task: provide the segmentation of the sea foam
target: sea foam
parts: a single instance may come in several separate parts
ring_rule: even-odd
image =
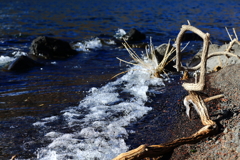
[[[16,51],[12,52],[12,55],[11,56],[7,56],[1,55],[0,58],[0,67],[5,65],[13,61],[18,57],[22,55],[26,55],[26,53],[21,51]]]
[[[44,128],[48,128],[49,132],[45,134],[45,137],[52,142],[48,146],[41,148],[37,151],[37,158],[43,160],[50,159],[54,159],[58,160],[63,159],[95,160],[96,159],[103,160],[108,160],[112,159],[121,153],[127,151],[129,147],[126,145],[125,141],[128,137],[129,132],[135,132],[126,130],[125,127],[137,120],[151,110],[151,107],[144,106],[148,99],[147,93],[149,90],[149,86],[153,85],[164,86],[163,80],[158,78],[151,78],[150,73],[139,66],[134,66],[130,71],[120,78],[112,82],[107,83],[106,85],[100,88],[91,88],[88,95],[80,102],[79,106],[69,108],[63,111],[59,117],[61,116],[64,122],[60,128],[67,128],[72,131],[66,133],[50,127],[52,122],[59,119],[56,116],[43,119],[35,123],[35,127]]]
[[[88,49],[97,49],[102,47],[102,44],[100,39],[96,37],[96,38],[83,42],[77,42],[74,46],[74,48],[78,51],[83,51],[85,52],[90,50]]]
[[[7,56],[0,56],[0,66],[1,66],[14,60],[15,60],[15,58]]]
[[[126,31],[124,29],[120,29],[120,27],[116,32],[114,36],[115,37],[118,39],[121,39],[125,34],[126,36]]]

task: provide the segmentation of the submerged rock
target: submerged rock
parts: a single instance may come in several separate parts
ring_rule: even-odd
[[[123,39],[127,41],[140,41],[146,39],[146,35],[137,30],[137,29],[134,28],[132,29],[127,33],[123,36]]]
[[[33,40],[31,45],[30,48],[30,55],[33,55],[39,58],[50,59],[64,59],[77,54],[77,51],[73,50],[71,46],[68,42],[61,40],[44,36],[40,36]]]
[[[34,60],[27,56],[22,55],[22,56],[19,57],[13,61],[8,65],[6,69],[8,70],[6,71],[21,71],[31,69],[33,67],[42,65],[42,64]]]

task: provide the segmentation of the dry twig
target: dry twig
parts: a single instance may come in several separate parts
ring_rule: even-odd
[[[162,73],[166,73],[164,67],[169,64],[175,57],[171,58],[173,59],[168,60],[171,55],[175,52],[175,48],[171,48],[170,50],[170,39],[166,50],[166,51],[162,60],[159,63],[155,52],[155,49],[152,43],[152,42],[151,38],[150,41],[149,48],[146,48],[146,57],[145,55],[146,60],[143,60],[145,59],[139,57],[135,51],[131,48],[127,42],[123,43],[123,45],[126,49],[131,57],[134,61],[136,63],[129,62],[124,60],[117,57],[118,60],[120,60],[120,62],[124,62],[128,64],[134,65],[138,65],[143,67],[143,68],[147,69],[147,71],[151,73],[152,76],[156,77],[160,77],[161,72]],[[122,72],[118,74],[111,78],[114,78],[119,75],[124,73],[128,72],[127,70],[126,72]]]

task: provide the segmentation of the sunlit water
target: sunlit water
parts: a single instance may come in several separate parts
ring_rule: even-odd
[[[214,2],[202,1],[159,1],[155,0],[149,1],[142,0],[130,1],[126,0],[118,1],[102,0],[84,1],[65,0],[55,1],[23,1],[5,1],[0,3],[0,69],[0,159],[8,159],[17,154],[19,159],[104,159],[108,160],[123,152],[127,151],[131,144],[125,144],[129,134],[134,134],[134,128],[125,128],[135,122],[152,110],[152,107],[148,105],[152,95],[157,96],[163,94],[158,88],[164,88],[166,80],[171,84],[172,78],[162,79],[151,78],[149,72],[140,67],[132,68],[123,64],[119,67],[119,62],[115,57],[130,60],[126,50],[119,47],[111,38],[120,36],[132,28],[136,28],[148,36],[144,42],[148,43],[151,36],[155,47],[176,37],[182,24],[186,24],[189,19],[191,24],[211,34],[211,41],[218,43],[222,40],[229,40],[224,27],[235,28],[238,33],[240,24],[239,2],[222,0]],[[27,54],[32,40],[41,35],[49,36],[69,41],[80,54],[65,60],[56,60],[46,61],[44,66],[35,67],[25,72],[6,72],[2,70],[6,65],[14,60],[19,56]],[[125,70],[129,67],[131,71],[112,80],[108,80],[116,74]],[[143,50],[136,49],[140,56]]]

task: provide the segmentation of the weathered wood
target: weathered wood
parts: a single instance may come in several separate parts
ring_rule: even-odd
[[[201,119],[201,121],[205,126],[198,131],[192,135],[188,137],[185,137],[177,139],[169,143],[166,143],[158,145],[152,145],[148,146],[146,145],[142,145],[137,148],[125,153],[120,154],[119,156],[113,159],[114,160],[140,160],[147,157],[150,158],[154,158],[162,156],[169,153],[170,152],[175,148],[184,144],[195,143],[199,141],[216,133],[218,129],[218,127],[216,123],[210,119],[207,109],[204,103],[204,101],[201,97],[197,92],[190,91],[188,96],[186,96],[184,100],[184,104],[187,108],[187,112],[190,111],[190,102],[196,110],[199,115]],[[211,97],[208,99],[206,101],[222,97],[224,95],[219,95]]]
[[[222,98],[225,96],[222,94],[218,94],[220,95],[216,95],[211,97],[206,98],[203,100],[205,103],[215,99]]]
[[[203,90],[205,83],[206,64],[206,60],[207,60],[210,37],[210,34],[208,33],[204,33],[200,30],[197,28],[190,25],[183,25],[177,37],[176,42],[176,67],[177,71],[186,70],[197,70],[199,67],[200,65],[200,75],[199,80],[197,84],[193,83],[183,83],[183,85],[182,85],[186,90],[191,91],[199,91]],[[181,61],[180,48],[181,40],[183,36],[186,31],[191,31],[195,33],[200,36],[203,40],[203,50],[202,54],[201,61],[197,66],[193,67],[188,67],[182,66]]]
[[[10,160],[15,160],[17,157],[17,155],[13,155],[15,156],[12,156]]]
[[[201,118],[201,122],[205,126],[189,137],[185,137],[177,139],[171,142],[157,145],[142,145],[137,148],[121,154],[112,160],[139,160],[149,158],[155,158],[160,157],[171,152],[175,148],[179,146],[184,144],[195,143],[199,141],[216,133],[218,129],[218,127],[216,123],[210,119],[210,116],[208,115],[208,111],[206,107],[205,102],[209,102],[209,101],[214,99],[223,97],[223,95],[218,95],[211,97],[203,99],[196,91],[202,91],[205,85],[206,62],[208,55],[209,39],[210,35],[208,33],[204,33],[198,29],[190,25],[190,22],[189,25],[183,25],[181,29],[176,41],[176,67],[178,71],[183,70],[190,69],[185,67],[181,65],[180,45],[181,39],[183,35],[186,31],[191,31],[197,34],[204,40],[202,58],[200,64],[194,67],[190,68],[196,70],[196,68],[200,66],[200,76],[199,81],[196,81],[196,83],[183,83],[183,87],[188,91],[189,91],[189,95],[184,98],[184,104],[186,108],[186,113],[190,118],[190,110],[193,106]]]
[[[175,148],[184,144],[192,144],[197,142],[216,133],[218,129],[218,127],[215,123],[212,125],[207,125],[200,129],[199,131],[188,137],[185,137],[177,139],[169,143],[162,144],[158,145],[152,145],[148,146],[146,145],[142,145],[137,148],[127,152],[121,154],[112,160],[139,160],[143,159],[147,157],[150,158],[154,158],[162,156],[169,153]]]

